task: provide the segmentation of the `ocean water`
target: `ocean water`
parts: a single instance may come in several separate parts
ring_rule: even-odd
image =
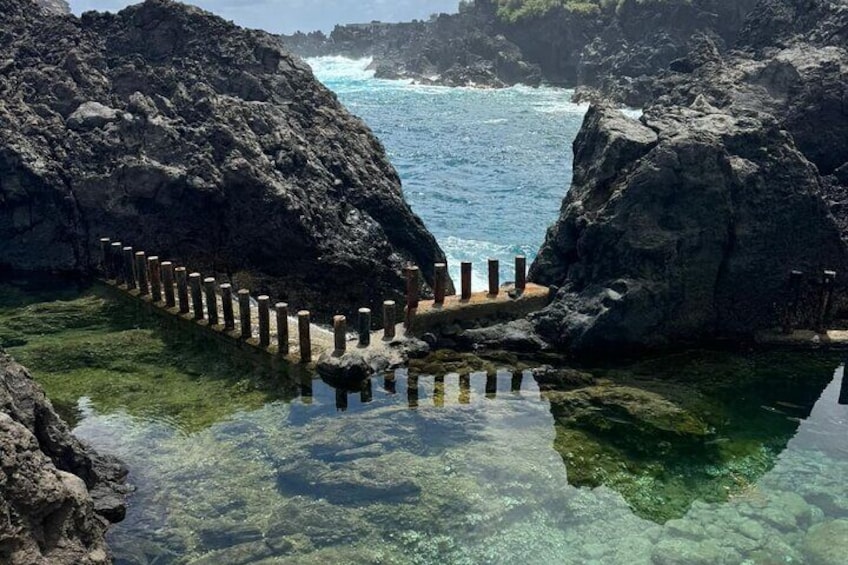
[[[513,281],[513,256],[524,254],[532,261],[544,239],[545,231],[555,220],[571,180],[573,142],[588,106],[572,103],[570,90],[551,88],[534,89],[521,86],[500,90],[422,86],[405,81],[376,80],[367,68],[370,59],[354,60],[338,57],[307,59],[318,79],[334,91],[349,110],[364,120],[379,138],[402,179],[405,196],[447,253],[451,277],[459,281],[459,261],[470,260],[475,264],[473,283],[476,291],[486,289],[485,264],[489,257],[501,260],[501,281]]]

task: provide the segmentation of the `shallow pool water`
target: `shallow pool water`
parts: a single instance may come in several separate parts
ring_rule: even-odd
[[[503,367],[497,371],[429,376],[414,368],[375,378],[343,391],[307,375],[274,373],[211,343],[192,341],[96,286],[40,283],[30,280],[0,285],[0,342],[30,368],[84,440],[127,461],[135,488],[126,521],[111,530],[110,542],[119,564],[374,563],[765,563],[839,562],[844,556],[848,510],[848,407],[839,403],[843,371],[839,356],[830,353],[728,352],[694,351],[631,363],[589,367],[558,367],[559,387],[540,386],[529,369],[543,360],[483,361],[477,366]],[[417,367],[438,367],[443,358]]]

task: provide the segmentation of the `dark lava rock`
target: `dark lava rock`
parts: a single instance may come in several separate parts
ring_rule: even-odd
[[[82,18],[49,16],[29,1],[0,0],[0,265],[25,270],[86,270],[96,263],[99,237],[109,237],[176,261],[322,313],[345,311],[400,296],[405,284],[400,270],[408,260],[419,264],[430,281],[433,263],[445,256],[404,199],[398,176],[371,130],[347,112],[301,60],[285,51],[277,38],[261,32],[245,30],[201,10],[167,0],[149,0],[114,14],[85,13]]]
[[[115,459],[98,455],[72,436],[67,426],[58,416],[40,388],[25,369],[0,350],[0,562],[15,564],[52,565],[82,565],[111,563],[103,538],[109,522],[124,519],[126,488],[123,483],[127,470]]]
[[[808,161],[772,115],[753,111],[722,111],[699,98],[690,106],[654,105],[639,122],[611,109],[592,107],[575,142],[574,181],[556,225],[550,231],[529,276],[536,282],[560,286],[552,305],[533,317],[538,331],[546,338],[571,351],[600,351],[612,346],[637,349],[672,346],[715,338],[746,336],[777,323],[776,305],[785,299],[785,283],[790,267],[817,273],[823,266],[845,273],[848,255],[836,224],[823,199],[821,179],[815,166]]]

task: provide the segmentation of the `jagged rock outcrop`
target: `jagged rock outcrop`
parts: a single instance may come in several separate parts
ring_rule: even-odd
[[[127,471],[117,460],[98,455],[75,439],[28,372],[0,349],[0,562],[15,565],[92,565],[112,562],[103,538],[109,523],[122,520],[125,512],[124,499],[126,488],[122,484]]]
[[[0,242],[0,265],[27,270],[86,270],[96,262],[97,239],[106,235],[223,278],[232,276],[253,289],[322,313],[344,312],[400,295],[404,285],[401,270],[407,260],[421,265],[429,281],[433,262],[445,258],[434,239],[405,202],[398,177],[378,140],[362,122],[349,114],[332,93],[317,82],[306,64],[283,49],[279,40],[263,32],[245,30],[201,10],[167,0],[149,0],[114,14],[87,13],[81,18],[47,16],[27,1],[0,0]]]
[[[50,13],[62,15],[71,13],[70,7],[66,0],[34,0],[37,4]]]
[[[553,304],[535,317],[537,330],[549,340],[574,351],[597,351],[607,347],[642,349],[673,346],[718,338],[746,336],[777,323],[776,306],[785,301],[786,279],[790,267],[814,273],[827,266],[843,273],[848,266],[848,251],[822,197],[822,183],[815,166],[808,161],[772,116],[764,113],[731,113],[717,109],[700,99],[690,106],[654,106],[637,122],[612,109],[592,107],[575,142],[574,180],[557,223],[550,231],[531,272],[531,280],[560,287]]]

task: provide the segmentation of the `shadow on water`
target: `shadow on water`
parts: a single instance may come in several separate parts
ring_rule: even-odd
[[[205,337],[182,330],[129,300],[116,299],[110,290],[89,281],[52,277],[28,277],[0,281],[0,345],[34,373],[60,414],[73,426],[80,420],[80,401],[103,414],[122,410],[134,415],[171,420],[187,433],[225,418],[238,410],[260,407],[268,402],[293,399],[299,395],[301,376],[277,371],[244,356],[234,355],[234,350]]]

